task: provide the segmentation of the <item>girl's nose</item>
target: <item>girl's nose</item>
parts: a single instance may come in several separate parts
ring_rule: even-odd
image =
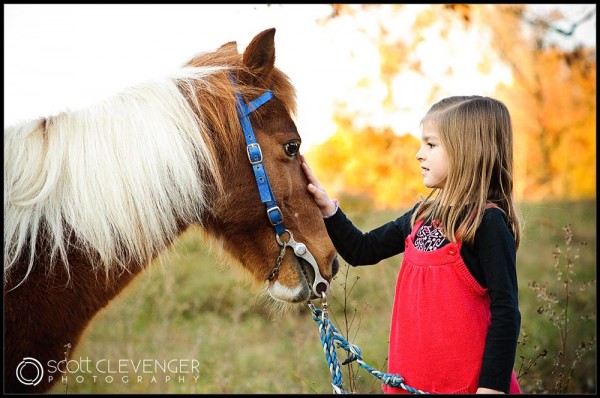
[[[416,158],[418,161],[422,161],[424,159],[421,153],[421,149],[419,149],[419,150],[416,154]]]

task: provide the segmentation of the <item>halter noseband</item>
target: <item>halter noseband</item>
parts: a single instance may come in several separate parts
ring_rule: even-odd
[[[312,287],[313,292],[320,297],[329,291],[329,284],[321,275],[316,261],[305,244],[295,241],[291,232],[284,227],[283,216],[272,191],[263,162],[262,152],[254,134],[249,115],[274,97],[271,90],[267,90],[257,98],[247,104],[243,99],[240,93],[236,88],[236,106],[246,144],[246,149],[249,161],[252,166],[261,201],[265,206],[268,219],[275,230],[277,243],[282,247],[275,269],[271,273],[267,280],[273,279],[277,274],[287,246],[292,247],[294,254],[308,262],[314,268],[315,278]],[[289,241],[283,241],[281,237],[286,231],[289,235]],[[231,81],[235,88],[235,81],[230,77]]]

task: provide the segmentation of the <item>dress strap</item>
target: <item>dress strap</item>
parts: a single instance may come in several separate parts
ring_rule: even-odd
[[[490,208],[496,208],[500,209],[500,207],[494,203],[490,202],[486,202],[486,204],[484,206],[485,209]]]

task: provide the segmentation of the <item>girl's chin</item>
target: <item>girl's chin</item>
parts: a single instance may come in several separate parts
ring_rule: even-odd
[[[443,187],[443,185],[436,183],[430,184],[432,183],[424,183],[425,187],[431,189],[442,189]]]

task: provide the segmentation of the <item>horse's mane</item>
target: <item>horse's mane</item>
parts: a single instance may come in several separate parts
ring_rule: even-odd
[[[69,269],[67,257],[70,243],[77,242],[77,248],[98,261],[107,274],[116,268],[124,271],[130,263],[144,265],[174,240],[182,226],[201,221],[205,213],[211,210],[209,199],[223,187],[217,162],[217,153],[228,153],[228,145],[244,144],[235,106],[235,98],[229,75],[242,67],[241,55],[225,46],[216,52],[199,55],[174,74],[166,78],[134,86],[114,97],[90,107],[28,122],[4,129],[4,278],[5,284],[18,261],[28,261],[26,277],[31,271],[36,260],[36,250],[43,243],[37,238],[43,234],[44,244],[49,246],[53,265],[58,259]],[[272,90],[291,114],[295,114],[295,93],[287,77],[275,68],[271,81]],[[247,99],[264,89],[245,85],[238,88]]]

